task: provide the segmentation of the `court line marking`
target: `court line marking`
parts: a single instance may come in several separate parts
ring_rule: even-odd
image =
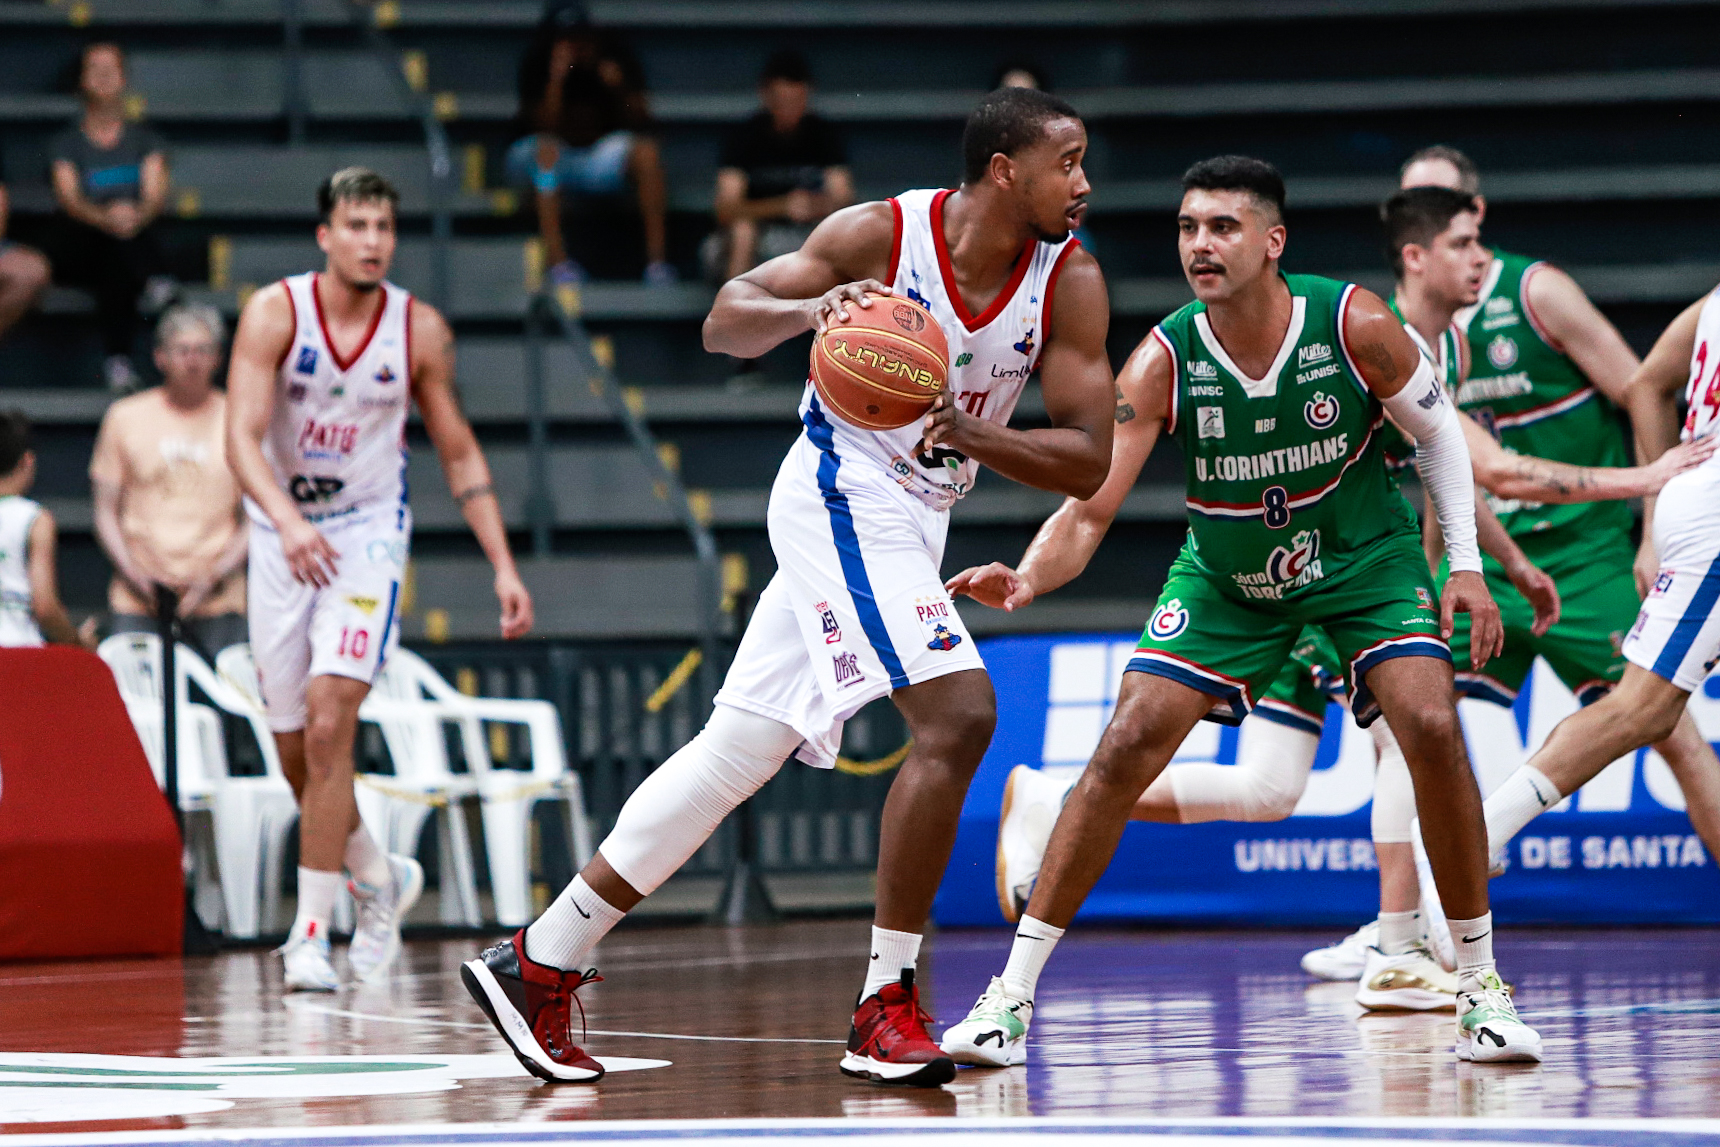
[[[734,1037],[637,1031],[586,1029],[586,1034],[592,1036],[629,1037],[713,1042],[780,1043],[834,1045],[845,1044],[844,1040],[785,1037]],[[312,1012],[378,1022],[494,1031],[493,1027],[486,1023],[431,1019],[427,1017],[394,1016],[328,1007],[306,1002],[287,1005],[291,1010]]]

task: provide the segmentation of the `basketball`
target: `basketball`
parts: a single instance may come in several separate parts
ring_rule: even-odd
[[[815,338],[811,353],[811,376],[821,401],[851,424],[874,430],[896,429],[910,424],[925,414],[947,383],[948,345],[939,323],[921,306],[895,296],[872,294],[873,305],[869,308],[847,303],[848,322],[834,322]]]

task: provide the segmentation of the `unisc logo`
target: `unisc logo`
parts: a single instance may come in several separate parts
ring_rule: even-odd
[[[1153,614],[1148,625],[1148,633],[1154,640],[1167,641],[1179,636],[1187,627],[1190,619],[1188,611],[1183,607],[1179,599],[1174,598],[1160,604]]]
[[[1310,427],[1317,430],[1324,430],[1334,425],[1338,419],[1340,412],[1340,405],[1337,398],[1322,392],[1316,392],[1304,405],[1305,420]]]

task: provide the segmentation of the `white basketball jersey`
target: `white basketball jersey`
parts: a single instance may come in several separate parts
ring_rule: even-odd
[[[28,573],[28,540],[30,530],[41,508],[39,504],[29,499],[17,495],[0,497],[0,647],[39,646],[44,642],[33,614],[33,599]]]
[[[332,348],[315,290],[316,272],[284,279],[295,313],[295,339],[280,367],[273,417],[262,444],[277,480],[311,522],[385,509],[403,512],[406,500],[406,420],[410,398],[409,369],[410,293],[390,283],[383,283],[384,301],[371,328],[349,361],[340,360]],[[267,516],[247,498],[247,509],[258,524],[269,526]]]
[[[1706,299],[1699,314],[1686,393],[1688,411],[1680,437],[1686,441],[1720,434],[1720,288],[1716,288]],[[1720,453],[1701,464],[1701,470],[1720,471]]]
[[[1043,348],[1056,278],[1066,257],[1079,243],[1071,237],[1059,243],[1033,242],[1023,249],[1010,279],[984,313],[972,316],[959,295],[943,229],[943,205],[950,190],[924,189],[906,192],[889,201],[895,214],[895,239],[888,281],[895,292],[928,309],[945,332],[950,357],[947,391],[967,414],[1005,425]],[[902,486],[936,509],[947,508],[972,488],[978,464],[959,452],[939,447],[927,455],[917,454],[923,428],[919,421],[893,431],[873,431],[854,426],[819,404],[809,381],[800,411],[816,446],[835,449],[840,457],[865,456],[887,469]],[[832,447],[819,440],[827,436]]]

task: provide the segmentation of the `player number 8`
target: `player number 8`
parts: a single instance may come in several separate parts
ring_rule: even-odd
[[[1273,486],[1265,490],[1263,494],[1264,524],[1270,529],[1282,529],[1290,523],[1290,512],[1287,505],[1288,493],[1282,486]]]

